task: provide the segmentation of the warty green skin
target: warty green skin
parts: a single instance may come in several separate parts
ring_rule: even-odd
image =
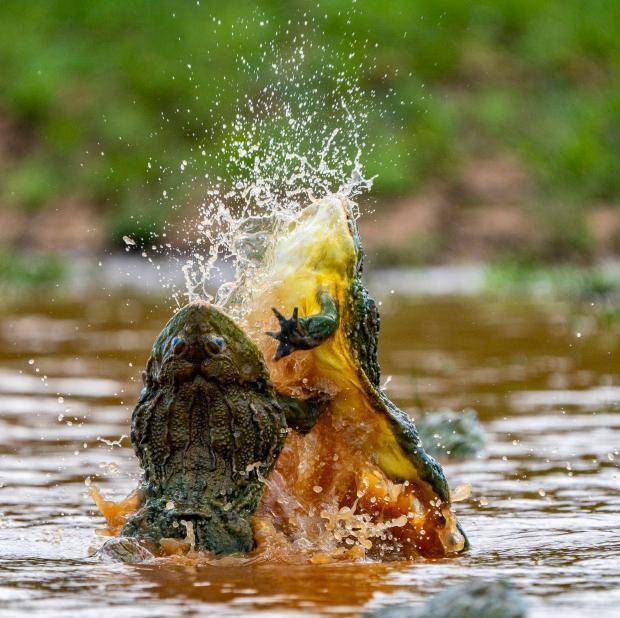
[[[449,486],[439,463],[425,451],[415,425],[411,417],[399,409],[385,394],[380,385],[380,367],[377,356],[380,318],[376,303],[363,284],[364,252],[353,213],[348,210],[347,217],[350,233],[353,240],[357,259],[347,274],[351,282],[346,299],[346,306],[342,307],[324,290],[319,290],[318,295],[321,311],[315,315],[299,318],[295,307],[292,317],[288,320],[274,309],[281,331],[266,333],[280,342],[275,356],[276,360],[299,349],[310,349],[321,344],[334,334],[342,320],[345,334],[358,364],[358,375],[365,386],[367,395],[377,411],[388,419],[398,443],[407,457],[414,466],[421,481],[425,482],[443,502],[450,503]],[[465,540],[465,549],[469,547],[467,539],[459,524],[457,525]],[[401,482],[407,479],[390,477],[395,482]]]
[[[155,341],[145,374],[145,384],[132,416],[131,439],[136,454],[144,471],[143,490],[145,497],[144,505],[127,521],[120,536],[157,542],[163,538],[186,539],[188,522],[192,523],[196,549],[225,554],[251,551],[254,546],[251,518],[257,507],[263,491],[263,481],[275,464],[282,448],[287,430],[287,414],[292,425],[304,430],[309,429],[318,416],[319,406],[312,403],[297,402],[277,396],[271,384],[263,358],[258,349],[231,319],[207,302],[196,301],[179,310],[171,319]]]

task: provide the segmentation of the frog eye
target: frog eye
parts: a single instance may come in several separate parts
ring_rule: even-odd
[[[173,355],[178,355],[182,354],[185,349],[186,345],[184,340],[179,337],[174,337],[171,342],[170,348]]]
[[[212,336],[207,339],[205,343],[206,349],[210,352],[214,354],[220,353],[226,348],[226,344],[223,338],[219,336]]]

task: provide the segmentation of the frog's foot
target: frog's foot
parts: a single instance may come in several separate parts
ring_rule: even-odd
[[[320,342],[310,335],[306,327],[300,320],[298,316],[298,306],[293,309],[292,317],[288,319],[274,307],[272,310],[277,318],[280,326],[280,332],[269,331],[265,333],[280,342],[274,356],[274,360],[278,360],[288,355],[297,350],[306,350],[317,346]]]
[[[97,557],[104,562],[113,562],[136,563],[147,561],[156,557],[154,544],[148,541],[125,537],[114,537],[106,542],[97,552]]]
[[[310,316],[298,318],[298,306],[294,308],[291,319],[287,319],[275,308],[271,308],[279,321],[280,332],[267,332],[266,334],[280,341],[273,360],[277,360],[288,355],[297,350],[307,350],[317,347],[336,332],[339,320],[339,314],[336,302],[327,291],[321,289],[316,296],[320,306],[320,312]]]

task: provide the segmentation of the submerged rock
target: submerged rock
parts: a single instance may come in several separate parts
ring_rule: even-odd
[[[364,614],[364,618],[525,618],[527,614],[527,604],[524,597],[508,580],[471,580],[464,583],[452,586],[439,593],[424,605],[420,606],[401,605],[376,609]]]
[[[466,409],[461,412],[445,411],[436,412],[427,414],[418,421],[417,425],[419,434],[426,451],[436,457],[448,457],[456,459],[464,459],[475,456],[483,451],[486,443],[486,432],[478,419],[476,411],[472,409]]]

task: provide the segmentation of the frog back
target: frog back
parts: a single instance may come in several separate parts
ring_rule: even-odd
[[[268,474],[275,463],[283,444],[286,427],[284,416],[268,383],[222,384],[197,377],[194,381],[160,390],[151,401],[140,403],[134,413],[132,424],[132,438],[136,452],[145,472],[145,479],[150,495],[162,496],[174,502],[197,508],[211,502],[226,504],[244,500],[244,496],[253,484],[260,483],[259,476]]]
[[[345,332],[353,354],[359,366],[374,389],[379,389],[380,383],[380,366],[378,360],[378,340],[380,325],[380,317],[376,303],[363,284],[360,277],[356,277],[350,287],[345,317]]]

